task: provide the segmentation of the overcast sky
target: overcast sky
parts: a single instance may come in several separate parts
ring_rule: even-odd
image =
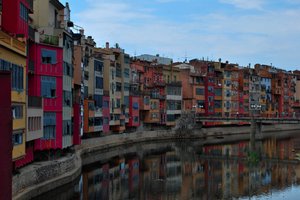
[[[272,64],[276,67],[291,70],[300,69],[300,0],[61,0],[62,3],[69,2],[71,9],[71,17],[75,24],[84,28],[86,35],[92,35],[99,47],[104,47],[106,40],[112,45],[118,43],[129,55],[154,54],[172,58],[176,62],[194,58],[216,60],[220,58],[224,61],[235,63],[245,66],[251,63],[252,67],[255,63]]]

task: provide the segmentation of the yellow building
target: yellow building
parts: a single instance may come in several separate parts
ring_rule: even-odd
[[[26,86],[26,44],[16,39],[1,31],[0,32],[0,70],[7,70],[11,71],[12,83],[12,93],[11,95],[12,99],[13,121],[13,133],[12,138],[14,146],[13,149],[13,162],[24,157],[25,153],[25,144],[26,140],[25,136],[26,132]]]

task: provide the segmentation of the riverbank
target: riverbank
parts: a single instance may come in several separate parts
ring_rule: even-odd
[[[111,135],[103,137],[83,140],[81,145],[75,147],[75,154],[71,154],[63,158],[57,160],[44,162],[37,162],[20,169],[20,174],[13,176],[13,199],[29,199],[66,184],[75,180],[81,174],[81,167],[98,161],[104,158],[100,156],[105,151],[109,151],[109,149],[119,147],[125,145],[125,149],[130,149],[133,143],[156,141],[180,139],[185,139],[204,142],[202,144],[223,143],[240,140],[248,140],[250,136],[250,126],[240,126],[238,127],[225,127],[203,128],[199,130],[194,130],[184,134],[180,134],[175,131],[150,131],[138,132],[127,134]],[[257,139],[262,139],[266,137],[287,137],[296,134],[300,134],[300,125],[284,125],[264,125],[262,128],[262,134],[256,136]],[[138,152],[135,148],[131,150]]]

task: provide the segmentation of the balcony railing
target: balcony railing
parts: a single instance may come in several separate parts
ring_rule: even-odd
[[[42,108],[42,99],[43,101],[42,97],[34,96],[28,96],[28,107]]]
[[[165,100],[166,98],[166,96],[165,95],[157,94],[153,93],[155,94],[151,94],[151,98],[154,99],[158,99]]]
[[[59,38],[58,36],[54,36],[45,34],[41,35],[40,36],[40,42],[46,44],[55,45],[53,46],[58,46],[59,44]]]

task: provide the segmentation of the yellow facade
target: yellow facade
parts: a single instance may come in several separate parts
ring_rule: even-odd
[[[25,155],[26,129],[26,44],[18,40],[13,38],[0,30],[0,59],[19,66],[23,67],[23,90],[16,91],[12,89],[12,95],[11,93],[12,102],[12,106],[22,106],[22,109],[20,109],[21,114],[22,113],[20,118],[15,118],[13,121],[13,136],[18,133],[20,135],[19,140],[19,144],[14,145],[13,152],[13,160],[21,158]]]

